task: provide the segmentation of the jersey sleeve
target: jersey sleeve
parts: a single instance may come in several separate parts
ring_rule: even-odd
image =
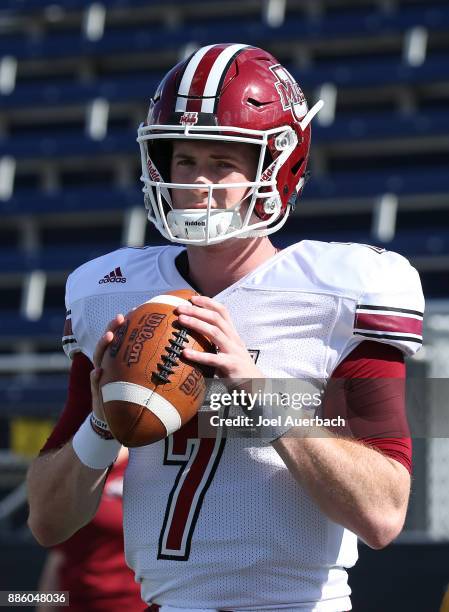
[[[69,441],[79,428],[92,409],[92,399],[90,385],[90,373],[93,368],[91,361],[82,353],[78,352],[73,356],[72,365],[70,372],[66,403],[57,423],[53,431],[40,452],[44,452],[56,449],[62,446]]]
[[[66,317],[63,330],[62,343],[63,350],[70,359],[73,359],[75,354],[81,351],[79,344],[73,330],[71,300],[72,300],[71,291],[71,276],[69,276],[66,285],[65,301],[66,307]]]
[[[407,355],[412,355],[419,350],[422,344],[422,330],[424,306],[424,298],[418,273],[405,258],[394,252],[372,250],[369,259],[366,263],[362,277],[362,292],[357,303],[353,331],[355,338],[366,339],[391,345],[397,348]]]
[[[345,424],[345,430],[338,429],[335,433],[352,437],[376,449],[385,455],[399,462],[411,473],[412,469],[412,445],[406,412],[405,377],[405,366],[403,353],[394,347],[365,340],[356,347],[334,371],[327,387],[323,403],[323,413],[327,418],[343,417]]]

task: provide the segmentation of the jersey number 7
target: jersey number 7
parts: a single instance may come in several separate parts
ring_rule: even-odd
[[[165,440],[164,465],[179,465],[180,468],[169,496],[159,540],[158,553],[158,559],[163,559],[185,561],[189,559],[192,538],[205,495],[212,481],[221,458],[225,443],[224,431],[220,428],[214,428],[216,438],[198,438],[198,420],[197,416],[183,427]]]

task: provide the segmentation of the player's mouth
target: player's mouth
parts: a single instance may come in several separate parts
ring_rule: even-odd
[[[207,209],[208,207],[208,203],[206,202],[192,202],[194,203],[190,203],[185,207],[188,209]],[[218,208],[216,204],[215,203],[211,203],[211,209],[213,209]]]

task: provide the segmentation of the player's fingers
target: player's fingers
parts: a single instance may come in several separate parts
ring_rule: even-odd
[[[114,337],[114,332],[123,324],[124,320],[123,314],[118,314],[114,319],[110,321],[104,333],[99,340],[96,346],[95,351],[93,356],[93,360],[94,366],[99,368],[105,351],[108,346],[112,341]]]
[[[218,313],[226,320],[233,325],[231,317],[228,310],[226,306],[215,300],[207,296],[200,295],[198,296],[193,296],[190,300],[194,305],[214,311]]]
[[[185,317],[197,319],[209,324],[215,326],[228,336],[234,334],[234,330],[219,312],[204,308],[202,308],[188,304],[189,305],[182,305],[177,308],[177,312],[179,313],[180,322],[187,321]]]
[[[240,380],[241,377],[237,375],[238,371],[236,369],[234,360],[229,355],[222,353],[212,353],[202,352],[187,348],[183,350],[183,357],[202,366],[207,366],[212,368],[222,377],[238,378]]]
[[[94,402],[99,392],[99,382],[101,375],[101,368],[94,368],[90,373],[90,381],[92,397],[92,401]]]
[[[100,376],[101,378],[102,368],[98,367],[94,367],[90,374],[90,377],[92,384],[97,385],[99,384]]]
[[[91,390],[92,398],[92,409],[95,414],[104,421],[104,413],[100,389],[99,384],[102,372],[102,368],[96,367],[90,373]]]
[[[103,356],[105,351],[107,347],[113,339],[114,335],[112,331],[106,331],[101,337],[98,342],[96,346],[93,358],[93,362],[95,367],[100,367]]]
[[[125,319],[124,315],[121,313],[119,313],[109,322],[107,327],[105,331],[111,331],[115,332],[117,328],[121,326],[123,323]]]
[[[230,341],[227,336],[220,328],[215,325],[199,319],[185,315],[179,315],[179,322],[184,326],[205,336],[222,351],[226,351],[230,349]]]
[[[182,352],[183,357],[201,365],[210,366],[216,368],[222,367],[223,356],[220,354],[204,352],[197,351],[193,349],[184,348]]]

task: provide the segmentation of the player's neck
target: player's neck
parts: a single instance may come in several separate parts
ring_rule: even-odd
[[[239,239],[229,240],[222,243],[205,247],[187,247],[189,267],[189,276],[191,280],[201,291],[205,295],[213,297],[251,272],[263,263],[276,254],[277,250],[267,237],[252,239]]]

